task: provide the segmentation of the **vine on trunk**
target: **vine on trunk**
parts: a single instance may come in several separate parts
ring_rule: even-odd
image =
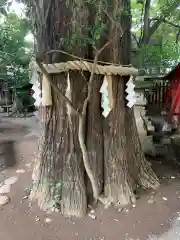
[[[71,108],[77,115],[79,119],[78,135],[80,146],[82,153],[84,166],[87,174],[91,183],[93,191],[93,196],[95,201],[99,200],[100,201],[107,206],[108,205],[110,204],[107,199],[106,199],[102,196],[100,196],[97,180],[96,180],[92,170],[90,164],[88,157],[88,153],[85,141],[84,125],[86,120],[87,110],[88,103],[90,102],[92,94],[92,88],[95,71],[98,59],[98,58],[101,53],[113,40],[113,38],[105,44],[104,45],[100,50],[97,50],[95,46],[94,48],[96,53],[95,52],[95,57],[94,61],[93,66],[88,84],[88,93],[86,98],[83,104],[82,112],[81,113],[74,107],[72,102],[68,97],[63,94],[61,90],[57,88],[57,87],[53,82],[51,77],[43,66],[41,62],[37,59],[37,64],[42,73],[46,76],[51,85],[54,90],[55,91],[61,95],[61,96]]]

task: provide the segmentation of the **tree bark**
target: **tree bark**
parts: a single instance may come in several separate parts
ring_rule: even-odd
[[[144,16],[143,21],[144,19],[143,23],[144,21],[142,36],[141,44],[143,44],[141,45],[145,44],[149,36],[148,37],[149,32],[150,22],[150,12],[151,4],[151,0],[146,0],[145,3],[144,12]]]
[[[69,130],[68,137],[69,135],[67,148],[68,150],[68,154],[67,158],[64,162],[63,171],[63,180],[62,199],[61,206],[62,206],[61,210],[64,215],[77,216],[82,216],[86,213],[87,209],[86,187],[85,186],[84,176],[85,170],[83,164],[82,158],[82,154],[79,143],[78,138],[78,124],[79,120],[77,115],[73,113],[69,106],[67,106],[68,112],[68,132]],[[77,73],[70,75],[69,87],[70,91],[70,100],[73,102],[75,107],[81,111],[82,111],[82,103],[84,102],[86,91],[86,83],[84,78]],[[81,89],[81,91],[78,90]]]
[[[62,198],[63,169],[64,163],[68,155],[68,130],[67,113],[64,101],[57,94],[52,91],[53,101],[53,107],[42,107],[40,112],[41,122],[41,133],[39,143],[39,153],[35,162],[35,167],[33,173],[33,187],[30,198],[32,200],[37,199],[39,205],[42,209],[46,210],[50,208],[55,207],[56,202],[59,202]],[[53,79],[56,81],[58,87],[65,93],[66,85],[65,76],[62,75]]]
[[[129,159],[131,160],[130,169],[131,175],[135,181],[137,185],[141,185],[144,188],[152,188],[156,189],[159,185],[158,179],[152,169],[150,165],[144,156],[141,144],[138,134],[137,128],[134,115],[134,110],[126,109],[126,132],[128,149],[132,149],[133,150],[129,152]]]
[[[84,168],[82,162],[82,156],[78,140],[78,118],[69,108],[62,98],[59,97],[56,92],[52,89],[53,107],[42,107],[41,112],[42,129],[41,138],[39,144],[39,155],[36,162],[33,177],[34,184],[31,193],[30,199],[37,199],[40,207],[44,209],[48,209],[54,206],[59,208],[64,215],[81,216],[85,214],[87,207],[86,191],[84,179]],[[74,48],[74,53],[83,57],[86,52],[86,48],[80,47],[81,43],[78,37],[72,44],[70,41],[73,34],[75,34],[81,24],[86,24],[87,14],[86,7],[74,4],[70,5],[69,1],[52,1],[48,6],[48,1],[43,0],[43,11],[47,11],[49,6],[51,12],[45,20],[45,27],[37,23],[38,41],[38,56],[46,63],[65,61],[71,59],[56,53],[42,55],[52,49],[62,49],[71,46],[65,46],[69,44]],[[72,100],[77,109],[81,109],[86,93],[86,78],[74,73],[70,73],[70,78],[68,82],[66,74],[54,75],[53,80],[57,87]],[[42,19],[43,13],[39,7],[38,19]]]
[[[130,158],[128,158],[128,149],[125,128],[125,115],[126,111],[125,107],[124,90],[124,83],[123,79],[119,77],[120,78],[113,79],[113,95],[116,96],[114,100],[115,100],[115,106],[108,118],[104,120],[104,145],[105,177],[105,181],[104,185],[105,195],[113,204],[123,206],[130,203],[135,201],[133,192],[134,184],[133,179],[129,173],[129,167],[131,163]]]
[[[104,176],[103,165],[104,167],[103,158],[103,126],[102,121],[103,123],[103,118],[101,112],[101,97],[99,92],[102,84],[102,78],[97,76],[95,76],[93,87],[93,90],[92,99],[88,107],[87,126],[87,145],[88,153],[90,164],[94,174],[96,180],[97,180],[98,184],[99,192],[103,192],[103,184]],[[89,197],[90,197],[89,201],[91,202],[92,194],[92,187],[90,182],[88,178],[87,180],[87,192]]]
[[[113,90],[115,101],[115,106],[108,118],[103,120],[100,105],[101,97],[99,91],[102,81],[100,77],[95,76],[93,83],[93,93],[91,101],[88,107],[88,114],[86,117],[86,126],[84,126],[86,137],[85,141],[88,152],[89,161],[99,188],[100,192],[104,192],[106,197],[114,204],[125,205],[136,200],[133,191],[137,184],[141,183],[145,187],[157,187],[158,183],[157,179],[143,156],[132,111],[127,109],[124,90],[127,79],[123,77],[114,77],[113,82]],[[87,195],[92,196],[92,188],[85,172],[81,151],[78,139],[78,125],[79,121],[78,117],[52,87],[52,95],[53,105],[49,107],[42,107],[41,112],[41,118],[42,132],[39,144],[39,153],[35,166],[33,177],[34,184],[30,197],[32,199],[37,199],[40,207],[44,209],[52,208],[54,206],[59,208],[64,215],[73,216],[81,216],[86,213],[88,200]],[[88,50],[87,45],[82,44],[85,37],[90,35],[87,27],[89,23],[89,14],[86,4],[82,4],[72,1],[70,6],[68,1],[63,1],[55,0],[51,1],[43,0],[43,5],[36,8],[37,13],[37,24],[36,31],[38,34],[38,55],[44,63],[49,63],[70,60],[70,58],[61,54],[54,53],[43,55],[52,49],[70,50],[72,48],[74,54],[82,57],[87,56],[93,57],[92,48]],[[129,64],[131,56],[130,41],[131,16],[130,13],[130,0],[123,0],[118,2],[115,0],[109,2],[109,10],[114,20],[119,9],[123,9],[121,19],[121,23],[123,31],[123,38],[121,35],[121,28],[108,19],[106,14],[106,29],[108,34],[103,36],[99,45],[103,45],[107,41],[115,36],[113,43],[102,55],[104,60],[111,61],[115,63],[119,63],[119,58],[123,64]],[[87,95],[87,86],[89,74],[70,72],[68,77],[66,73],[53,76],[53,83],[74,103],[72,104],[81,112],[84,100]],[[78,32],[80,38],[72,38]],[[73,39],[73,43],[68,41]],[[132,148],[132,152],[128,150]]]
[[[148,188],[151,187],[155,188],[159,185],[158,180],[155,175],[150,166],[146,161],[143,155],[135,122],[133,110],[129,110],[127,106],[126,107],[127,102],[125,99],[125,89],[128,78],[120,77],[116,77],[113,81],[113,93],[115,100],[115,106],[108,118],[104,120],[104,136],[105,180],[105,196],[114,204],[123,206],[135,201],[134,191],[137,185],[140,184],[144,187]],[[120,7],[126,12],[121,17],[121,24],[123,32],[123,36],[121,42],[121,48],[119,45],[119,39],[116,38],[109,55],[114,62],[118,62],[119,58],[122,64],[126,65],[130,63],[131,55],[131,36],[130,32],[131,26],[130,0],[122,0],[120,6],[114,4],[114,11]]]

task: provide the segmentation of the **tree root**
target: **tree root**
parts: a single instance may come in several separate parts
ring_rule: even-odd
[[[147,189],[152,188],[152,189],[156,189],[158,188],[160,184],[158,179],[156,175],[151,168],[151,167],[148,162],[146,163],[145,164],[145,165],[140,167],[139,180],[140,185],[145,188]]]

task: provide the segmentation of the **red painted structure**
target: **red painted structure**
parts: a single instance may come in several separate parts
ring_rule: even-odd
[[[179,118],[180,116],[180,62],[172,71],[165,76],[165,80],[166,79],[170,81],[170,86],[168,90],[166,101],[166,106],[168,105],[170,108],[170,112],[172,116],[174,115],[178,115]]]

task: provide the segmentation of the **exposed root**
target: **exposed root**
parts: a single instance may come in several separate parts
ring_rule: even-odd
[[[29,196],[29,200],[32,201],[37,201],[38,203],[39,208],[44,211],[50,210],[55,206],[57,199],[54,197],[56,197],[51,191],[51,187],[48,187],[48,184],[41,184],[37,182],[34,182],[33,185],[31,192]]]
[[[130,148],[132,148],[131,153],[132,161],[132,165],[130,169],[132,175],[136,182],[144,188],[150,189],[149,188],[155,189],[159,187],[159,181],[156,175],[152,169],[150,164],[145,158],[142,148],[138,133],[135,119],[134,114],[132,110],[128,109],[126,112],[127,125],[126,126],[126,134],[129,140],[132,140],[128,143]]]
[[[153,171],[149,163],[147,162],[145,162],[144,165],[141,166],[139,170],[140,171],[138,175],[139,179],[139,184],[143,187],[148,189],[153,188],[151,189],[156,189],[158,188],[160,184],[158,179],[156,175]]]
[[[63,215],[70,217],[70,216],[81,217],[85,216],[85,215],[87,211],[87,205],[85,193],[86,192],[82,193],[79,189],[79,186],[75,186],[73,183],[73,187],[77,188],[78,190],[76,191],[71,191],[71,196],[69,196],[70,194],[69,192],[66,196],[64,192],[63,195],[63,200],[61,203],[61,211]],[[69,186],[69,188],[72,188],[72,186]]]
[[[109,209],[109,207],[112,203],[110,199],[106,198],[105,197],[101,195],[102,196],[99,196],[98,200],[105,206],[103,207],[107,209],[108,207]]]
[[[110,203],[117,206],[122,206],[122,207],[127,205],[131,203],[135,203],[136,202],[136,198],[133,191],[131,185],[126,182],[123,180],[119,182],[119,184],[114,181],[113,183],[110,183],[105,186],[105,195],[107,196],[108,202],[109,203]],[[123,184],[121,183],[124,182]]]
[[[58,203],[59,203],[60,197],[60,190],[61,186],[59,186],[59,184],[53,181],[50,181],[48,177],[46,177],[45,172],[41,165],[40,166],[40,161],[36,161],[36,165],[33,172],[32,179],[33,179],[32,188],[29,196],[29,200],[32,201],[37,201],[40,209],[45,211],[50,210]]]

